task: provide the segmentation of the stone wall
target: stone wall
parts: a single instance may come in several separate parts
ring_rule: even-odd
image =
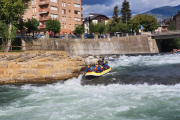
[[[59,48],[61,48],[61,46],[64,46],[65,51],[71,55],[74,56],[79,56],[96,55],[121,54],[130,54],[147,53],[151,53],[150,44],[147,35],[139,35],[135,36],[123,37],[119,37],[100,39],[83,39],[85,40],[79,39],[57,39],[53,38],[49,39],[41,39],[33,41],[33,45],[37,45],[48,46],[46,45],[56,46]]]
[[[49,83],[60,80],[64,80],[69,79],[73,77],[78,77],[81,71],[81,70],[85,68],[84,63],[84,59],[80,57],[73,57],[73,59],[70,55],[65,52],[61,51],[57,52],[58,51],[44,52],[35,51],[33,52],[13,53],[1,53],[0,56],[0,85],[8,84],[12,84],[37,83]]]

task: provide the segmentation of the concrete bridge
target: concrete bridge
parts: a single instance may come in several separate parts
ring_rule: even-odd
[[[169,31],[165,33],[153,34],[151,35],[152,39],[161,40],[173,39],[180,38],[180,31]]]

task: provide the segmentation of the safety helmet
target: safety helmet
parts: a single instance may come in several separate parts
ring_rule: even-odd
[[[88,67],[90,67],[89,64]]]
[[[98,67],[98,65],[95,66]]]
[[[105,60],[104,63],[106,63]]]
[[[98,64],[98,63],[99,62],[95,63]]]
[[[103,68],[103,66],[100,67]]]

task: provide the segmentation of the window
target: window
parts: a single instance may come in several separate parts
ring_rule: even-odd
[[[51,18],[58,18],[58,15],[56,14],[51,14]]]
[[[34,1],[32,0],[32,5],[34,5]]]
[[[74,7],[80,8],[80,4],[74,4]]]
[[[63,30],[64,28],[64,22],[62,26],[63,26]]]
[[[98,20],[93,20],[92,22],[96,24],[98,23]]]
[[[75,17],[75,21],[80,21],[80,18]]]
[[[62,16],[62,21],[66,21],[66,16]]]
[[[62,1],[62,7],[66,7],[66,3]]]
[[[66,24],[64,24],[64,28],[66,29]]]
[[[34,14],[35,12],[36,14],[36,7],[34,7],[32,9]]]
[[[69,3],[69,7],[71,4],[72,3]]]
[[[80,14],[80,11],[76,11],[75,9],[74,14]]]
[[[57,0],[51,0],[51,2],[57,3]]]
[[[34,0],[34,5],[36,5],[36,0]]]
[[[69,10],[69,13],[71,13],[71,10]]]
[[[75,28],[78,27],[78,24],[75,24]]]
[[[51,10],[57,11],[57,7],[51,6]]]
[[[69,27],[71,27],[71,24],[69,24]]]
[[[62,9],[62,14],[66,14],[66,10],[64,9]]]
[[[71,20],[71,17],[69,17],[69,20]]]

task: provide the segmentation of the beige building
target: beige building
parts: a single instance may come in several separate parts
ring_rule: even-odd
[[[73,34],[74,29],[75,31],[75,26],[82,23],[81,19],[82,17],[81,10],[82,12],[81,4],[81,0],[31,0],[29,8],[26,12],[24,16],[24,20],[26,20],[28,18],[34,18],[40,21],[40,26],[39,24],[40,32],[45,34],[46,32],[46,23],[49,18],[56,19],[57,19],[60,21],[61,25],[61,29],[60,34]]]

